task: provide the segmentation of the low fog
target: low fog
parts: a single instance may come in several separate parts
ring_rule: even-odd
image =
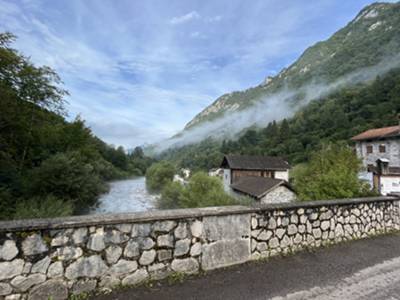
[[[293,90],[284,88],[277,92],[262,99],[247,109],[227,113],[215,120],[202,123],[188,130],[183,131],[174,137],[156,144],[154,150],[159,153],[172,147],[179,147],[190,144],[199,142],[209,137],[220,138],[235,139],[238,133],[244,129],[253,126],[264,127],[271,121],[278,121],[291,116],[302,107],[314,100],[319,99],[332,93],[341,88],[346,87],[374,79],[379,76],[400,65],[400,54],[383,60],[375,66],[363,68],[344,76],[333,82],[327,83],[322,83],[310,82],[299,89]],[[300,93],[305,94],[304,100],[294,106],[292,102],[293,97]]]

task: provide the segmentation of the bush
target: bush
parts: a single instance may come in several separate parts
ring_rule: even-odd
[[[242,204],[242,199],[236,199],[225,193],[221,180],[215,177],[209,177],[206,173],[200,172],[194,174],[190,179],[188,184],[184,186],[176,182],[167,184],[163,189],[161,197],[158,201],[158,206],[161,208],[190,208],[197,207],[218,206]]]
[[[51,195],[49,195],[44,198],[37,197],[26,200],[21,201],[17,203],[16,207],[16,211],[14,217],[16,219],[41,218],[62,217],[71,215],[73,212],[73,207],[72,203],[66,202]]]
[[[170,163],[165,161],[161,161],[161,162],[153,164],[146,172],[146,185],[150,192],[160,192],[168,183],[172,182],[175,171],[175,167]]]
[[[157,203],[157,207],[161,209],[170,209],[179,208],[181,204],[180,201],[184,191],[184,187],[181,183],[175,182],[171,182],[167,184],[166,185],[162,191],[161,198],[158,199]]]
[[[358,177],[358,173],[361,167],[361,164],[356,155],[350,147],[339,144],[331,144],[323,147],[320,151],[315,153],[308,164],[297,167],[293,172],[294,186],[298,194],[300,200],[314,200],[357,197],[372,194],[365,189],[365,185]]]
[[[74,211],[79,213],[82,209],[92,205],[96,202],[97,196],[107,190],[101,179],[95,171],[92,165],[83,161],[79,153],[75,152],[69,152],[55,155],[46,160],[37,168],[32,171],[29,177],[31,181],[28,185],[30,193],[37,196],[45,196],[51,194],[60,199],[71,201],[74,207]]]

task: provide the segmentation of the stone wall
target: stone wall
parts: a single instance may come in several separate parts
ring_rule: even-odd
[[[174,210],[127,214],[73,217],[60,219],[46,219],[0,222],[0,299],[66,299],[69,295],[111,288],[121,285],[134,285],[149,280],[159,280],[173,273],[195,274],[201,270],[206,271],[256,259],[299,250],[308,247],[316,247],[326,244],[344,241],[399,229],[399,197],[394,197],[371,198],[270,205],[262,207],[229,207]]]

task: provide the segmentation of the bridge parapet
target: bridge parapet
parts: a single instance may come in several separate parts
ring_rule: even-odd
[[[305,202],[247,207],[239,206],[184,209],[122,214],[81,216],[65,218],[26,220],[0,222],[0,298],[13,299],[18,296],[30,299],[66,299],[68,295],[110,288],[121,285],[134,285],[149,280],[158,280],[175,273],[192,274],[253,260],[289,253],[311,247],[317,247],[394,231],[400,229],[400,198],[396,195],[384,197]]]

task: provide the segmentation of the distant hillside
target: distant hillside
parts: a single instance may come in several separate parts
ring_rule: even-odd
[[[223,95],[201,112],[185,126],[185,130],[193,129],[207,121],[215,121],[229,114],[245,110],[261,101],[268,103],[268,98],[281,91],[294,90],[299,91],[282,98],[281,101],[287,101],[290,107],[294,108],[306,97],[307,90],[300,89],[310,84],[316,85],[330,83],[362,68],[374,66],[390,58],[396,57],[399,53],[400,45],[400,3],[376,3],[366,7],[358,14],[354,20],[327,40],[316,44],[305,51],[297,61],[287,68],[283,69],[278,75],[268,78],[258,86],[242,91],[238,91]]]
[[[160,158],[169,160],[180,166],[195,169],[208,169],[218,166],[224,154],[230,153],[276,155],[286,157],[292,165],[307,161],[311,153],[320,148],[323,143],[334,142],[350,143],[349,138],[369,128],[389,126],[398,123],[397,115],[400,111],[400,68],[396,68],[372,81],[343,89],[321,99],[313,101],[301,109],[292,117],[279,122],[271,122],[264,128],[247,130],[236,141],[228,140],[221,141],[209,138],[198,143],[170,149],[164,152]]]

